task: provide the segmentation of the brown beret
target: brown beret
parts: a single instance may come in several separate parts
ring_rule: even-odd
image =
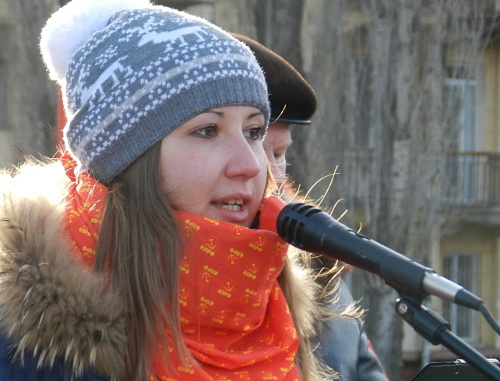
[[[278,120],[281,122],[293,124],[311,124],[311,118],[316,111],[317,103],[316,94],[311,86],[296,69],[283,58],[258,42],[245,36],[233,33],[234,37],[248,45],[253,52],[263,71],[268,85],[270,105],[271,109],[271,121]]]

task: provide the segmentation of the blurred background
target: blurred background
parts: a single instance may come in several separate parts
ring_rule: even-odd
[[[193,1],[157,0],[156,3],[187,11],[210,20],[228,31],[244,34],[261,42],[287,59],[304,75],[317,92],[319,103],[312,125],[292,127],[294,144],[289,157],[289,173],[303,192],[312,189],[309,195],[346,224],[368,236],[434,269],[480,296],[498,321],[500,316],[500,73],[500,0],[215,0]],[[59,133],[57,126],[57,87],[48,78],[38,50],[39,33],[49,15],[66,1],[60,0],[0,0],[0,166],[8,168],[21,162],[25,155],[56,155]],[[440,346],[433,346],[425,341],[393,311],[397,293],[376,276],[354,269],[348,278],[352,292],[368,310],[366,317],[368,334],[391,380],[411,380],[426,363],[455,360],[457,356]],[[427,306],[450,322],[453,332],[488,357],[500,358],[500,339],[477,312],[453,305],[432,297],[426,300]]]

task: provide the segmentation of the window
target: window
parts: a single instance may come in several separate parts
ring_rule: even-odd
[[[487,187],[486,167],[484,162],[485,158],[475,155],[475,151],[478,151],[479,145],[476,119],[477,93],[477,74],[472,69],[458,65],[450,65],[447,70],[446,91],[446,103],[449,127],[448,135],[452,137],[450,141],[449,151],[454,152],[448,158],[446,171],[447,175],[448,201],[462,205],[471,205],[485,202],[484,191]]]
[[[478,75],[475,70],[465,65],[451,65],[447,65],[446,93],[447,109],[453,119],[451,122],[453,131],[451,132],[457,137],[451,149],[455,151],[468,152],[477,150],[476,115],[476,104],[477,82],[476,78]]]
[[[443,275],[449,279],[459,284],[468,290],[474,293],[477,287],[476,282],[476,275],[479,266],[477,262],[478,254],[470,253],[447,253],[444,257]],[[478,340],[477,313],[469,308],[464,307],[445,301],[443,305],[443,317],[450,322],[452,331],[463,339],[470,342],[474,342]]]
[[[476,81],[474,80],[461,78],[448,78],[446,85],[447,93],[449,102],[455,103],[457,115],[458,131],[458,138],[456,144],[456,150],[462,152],[476,151],[476,137],[475,118],[476,96]]]

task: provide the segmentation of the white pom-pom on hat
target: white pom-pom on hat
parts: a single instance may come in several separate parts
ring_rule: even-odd
[[[154,7],[149,0],[72,0],[53,14],[48,20],[41,33],[40,47],[44,61],[49,71],[50,78],[59,82],[64,82],[69,63],[72,57],[74,52],[86,42],[94,32],[104,28],[107,24],[111,17],[120,11],[128,9],[141,9]]]

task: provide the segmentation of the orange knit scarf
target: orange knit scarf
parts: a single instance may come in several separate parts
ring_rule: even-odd
[[[298,381],[300,377],[294,361],[298,346],[297,334],[282,291],[277,281],[284,264],[288,246],[272,231],[258,229],[250,229],[181,212],[177,212],[180,229],[185,238],[185,250],[180,267],[180,292],[181,324],[184,340],[197,364],[190,366],[182,366],[175,355],[172,361],[177,369],[177,374],[168,374],[157,360],[154,365],[160,380],[178,381],[231,380],[281,380]],[[85,173],[74,176],[75,163],[63,156],[66,172],[72,181],[68,194],[67,229],[77,252],[89,266],[93,265],[96,245],[107,189]]]

